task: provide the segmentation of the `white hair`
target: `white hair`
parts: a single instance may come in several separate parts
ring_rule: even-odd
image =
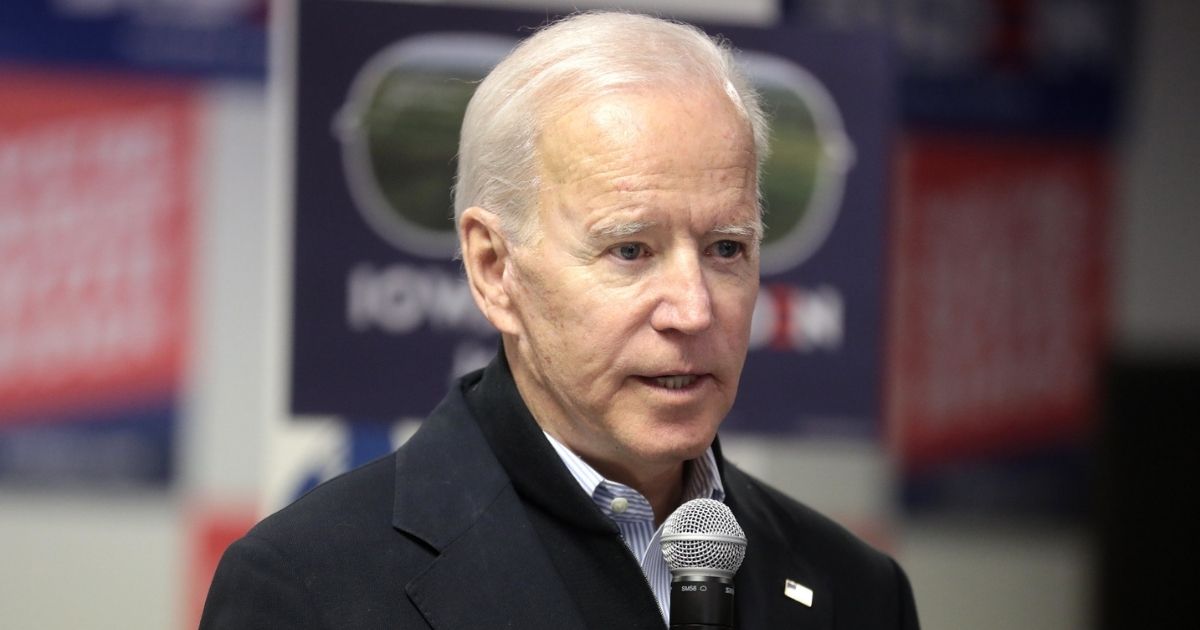
[[[536,147],[542,125],[564,110],[581,102],[621,90],[648,87],[694,91],[708,89],[727,95],[749,126],[759,167],[767,155],[769,130],[756,93],[736,66],[730,45],[723,40],[714,40],[696,27],[649,16],[616,12],[588,12],[576,14],[548,25],[519,44],[480,83],[465,112],[461,131],[454,197],[456,222],[467,207],[478,206],[499,215],[505,236],[517,243],[528,243],[537,227],[530,217],[536,204],[539,183]]]

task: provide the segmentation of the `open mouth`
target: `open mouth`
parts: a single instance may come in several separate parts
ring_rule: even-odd
[[[655,387],[672,391],[678,391],[687,390],[696,387],[703,378],[703,375],[691,374],[680,374],[676,375],[668,375],[649,377],[639,377],[640,380],[647,384]]]
[[[694,375],[672,375],[657,377],[654,379],[657,384],[662,387],[673,390],[686,388],[694,383],[699,378]]]

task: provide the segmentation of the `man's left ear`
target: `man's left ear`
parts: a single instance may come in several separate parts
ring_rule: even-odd
[[[482,313],[501,333],[516,334],[520,330],[519,321],[513,310],[513,303],[506,289],[504,279],[511,261],[509,248],[500,226],[500,217],[478,206],[465,209],[459,220],[458,232],[463,261],[472,296]]]

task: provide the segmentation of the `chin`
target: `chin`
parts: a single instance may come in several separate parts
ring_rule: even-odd
[[[694,459],[701,456],[712,443],[716,434],[716,426],[705,425],[703,429],[696,427],[690,427],[681,431],[679,427],[672,427],[668,430],[655,432],[654,436],[642,444],[642,456],[649,460],[671,463]]]

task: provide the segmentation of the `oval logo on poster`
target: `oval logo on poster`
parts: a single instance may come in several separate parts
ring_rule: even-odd
[[[352,200],[372,230],[401,251],[428,258],[446,260],[458,249],[454,226],[451,187],[454,181],[459,133],[463,114],[477,84],[516,43],[516,38],[478,33],[433,33],[406,38],[382,50],[368,61],[353,80],[346,102],[333,120],[334,132],[342,144],[343,168]]]
[[[841,115],[830,93],[816,77],[792,61],[777,56],[744,51],[739,57],[740,64],[759,92],[764,111],[768,113],[771,124],[770,154],[763,166],[762,191],[766,228],[762,244],[761,269],[764,275],[784,272],[799,265],[819,249],[830,233],[840,209],[847,174],[854,162],[854,148],[845,131]]]
[[[457,251],[451,195],[461,118],[476,85],[517,42],[515,38],[479,33],[435,33],[411,37],[389,46],[370,59],[355,77],[346,101],[333,122],[334,132],[341,142],[345,178],[355,205],[373,231],[403,252],[444,261]],[[762,189],[766,222],[761,261],[764,276],[794,268],[818,250],[833,227],[840,208],[846,175],[854,161],[854,149],[844,130],[841,115],[827,89],[811,73],[787,59],[755,52],[739,53],[739,62],[758,90],[771,120],[770,154],[763,168]]]

